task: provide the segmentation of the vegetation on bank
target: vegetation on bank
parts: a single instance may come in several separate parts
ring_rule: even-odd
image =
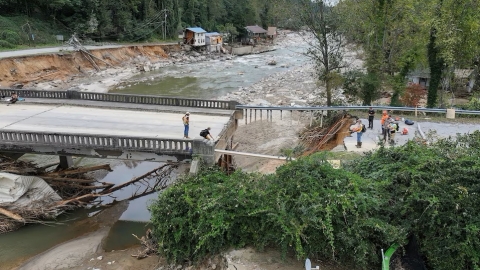
[[[460,136],[456,139],[443,139],[428,145],[411,142],[403,146],[381,149],[349,162],[342,169],[334,169],[325,161],[326,155],[319,153],[290,162],[279,168],[275,174],[265,175],[236,172],[229,176],[218,170],[210,168],[195,176],[189,176],[162,192],[150,208],[155,236],[161,245],[159,251],[172,261],[198,261],[206,256],[224,251],[231,247],[253,246],[260,249],[270,246],[278,247],[285,253],[292,250],[300,260],[306,257],[333,260],[362,269],[371,269],[380,265],[381,256],[380,249],[385,249],[393,243],[406,244],[412,235],[418,239],[421,254],[430,269],[480,269],[480,198],[480,131],[471,134]]]

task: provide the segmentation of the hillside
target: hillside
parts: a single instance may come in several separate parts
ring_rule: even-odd
[[[21,15],[22,16],[15,16],[9,17],[0,15],[0,50],[5,49],[11,49],[15,48],[39,46],[50,44],[54,44],[57,42],[56,35],[64,35],[64,39],[68,39],[69,31],[67,31],[59,25],[54,25],[46,21]]]

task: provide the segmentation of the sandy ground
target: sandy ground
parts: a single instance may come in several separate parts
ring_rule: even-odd
[[[274,112],[272,116],[272,122],[268,121],[264,118],[263,120],[253,121],[246,124],[242,122],[235,133],[234,138],[234,143],[239,143],[235,151],[250,153],[262,154],[276,156],[284,156],[283,149],[292,149],[299,143],[298,136],[298,132],[308,124],[309,119],[304,114],[296,112],[283,112],[281,120],[279,112]],[[246,156],[234,156],[236,167],[249,172],[274,173],[277,167],[285,163],[285,160],[280,160],[250,157]]]

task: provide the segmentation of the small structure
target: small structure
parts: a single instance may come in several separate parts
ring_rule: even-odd
[[[255,43],[258,42],[259,39],[265,38],[268,31],[257,25],[253,26],[246,26],[245,28],[247,32],[248,36],[249,39],[254,41]]]
[[[475,83],[475,79],[474,70],[472,69],[455,69],[454,72],[454,86],[459,89],[467,91],[469,93],[471,93]]]
[[[268,38],[275,39],[277,36],[277,27],[268,27],[267,36]]]
[[[212,33],[207,33],[205,34],[206,42],[206,47],[207,51],[212,52],[220,52],[222,48],[223,42],[223,38],[221,34],[216,32],[210,32]]]
[[[455,69],[453,72],[453,77],[452,86],[454,90],[459,90],[466,91],[470,93],[474,86],[475,81],[472,69]],[[431,78],[429,69],[418,69],[413,71],[407,75],[408,83],[411,84],[418,84],[425,89],[429,88],[430,78]],[[442,83],[447,86],[450,85],[449,80],[444,78]]]
[[[184,38],[184,44],[190,45],[195,47],[204,46],[205,46],[206,43],[205,36],[206,31],[203,29],[199,27],[192,27],[190,28],[186,28],[184,31],[183,40]]]
[[[430,71],[428,70],[422,70],[418,69],[411,72],[407,75],[409,85],[410,84],[418,84],[424,88],[424,89],[428,88],[430,81]]]

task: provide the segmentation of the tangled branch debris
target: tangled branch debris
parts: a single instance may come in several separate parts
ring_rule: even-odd
[[[148,172],[125,183],[116,186],[112,183],[101,182],[87,177],[86,173],[94,171],[103,170],[111,171],[109,164],[89,167],[73,168],[62,170],[55,169],[47,170],[59,164],[56,163],[41,167],[36,167],[35,163],[13,160],[6,157],[0,157],[0,171],[12,173],[27,176],[36,176],[44,179],[63,200],[55,201],[46,196],[33,200],[27,205],[20,205],[13,203],[0,203],[0,234],[14,230],[28,223],[49,223],[45,220],[52,220],[65,211],[81,207],[100,203],[97,198],[104,196],[113,196],[114,191],[133,185],[137,187],[135,192],[127,200],[131,200],[154,192],[160,189],[166,188],[170,182],[170,175],[174,169],[178,167],[178,163],[172,163],[164,164],[155,169]],[[37,195],[35,188],[26,192],[23,196],[32,196]]]
[[[330,145],[329,143],[333,140],[343,139],[348,133],[348,129],[352,123],[351,118],[349,114],[345,112],[341,112],[334,115],[328,120],[327,120],[325,125],[315,125],[310,128],[305,129],[299,134],[300,139],[304,146],[307,150],[303,155],[308,155],[318,151],[324,150]]]
[[[139,240],[143,248],[144,249],[135,254],[130,255],[133,257],[135,257],[138,259],[142,259],[147,257],[152,254],[156,254],[158,251],[158,243],[153,236],[152,230],[148,229],[145,236],[143,236],[140,238],[134,234],[131,234],[138,240]]]

